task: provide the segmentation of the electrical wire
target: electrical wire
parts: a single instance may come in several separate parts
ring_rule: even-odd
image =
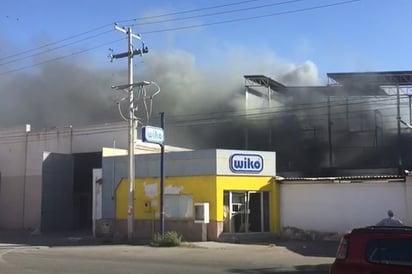
[[[75,38],[83,36],[113,25],[113,23],[105,24],[86,31],[76,34],[70,36],[63,39],[42,45],[38,47],[22,51],[6,56],[0,57],[0,62],[14,57],[23,55],[27,53],[31,53],[34,51],[40,50],[44,48],[48,48],[51,46],[59,44],[63,42],[69,41]],[[205,10],[213,9],[230,6],[239,5],[251,2],[262,1],[260,0],[250,0],[248,1],[244,1],[227,4],[201,8],[189,10],[178,12],[168,13],[160,15],[144,17],[137,18],[117,21],[118,23],[127,22],[151,19],[164,17],[195,12]]]
[[[131,25],[132,27],[136,26],[151,25],[155,24],[166,23],[191,19],[201,18],[227,14],[240,12],[245,11],[249,11],[259,9],[287,4],[288,4],[305,1],[303,0],[291,0],[287,1],[279,2],[276,3],[268,4],[257,6],[247,7],[243,8],[217,12],[209,13],[205,14],[188,16],[184,17],[180,17],[171,19],[167,19],[149,22],[136,23]]]
[[[2,66],[20,61],[29,58],[34,57],[47,53],[61,49],[78,43],[95,38],[114,31],[115,30],[108,30],[82,39],[74,41],[70,43],[65,44],[60,46],[45,50],[35,53],[29,55],[23,56],[16,58],[10,60],[5,62],[0,63],[0,66]]]
[[[136,92],[136,94],[134,98],[133,107],[134,105],[133,113],[134,113],[132,118],[135,119],[137,122],[143,125],[149,122],[151,117],[153,104],[152,102],[154,97],[160,93],[160,86],[156,83],[153,81],[151,81],[146,84],[149,85],[154,85],[156,89],[153,93],[154,94],[148,95],[148,94],[146,90],[145,84],[141,85]],[[139,102],[143,102],[144,110],[146,115],[146,119],[145,121],[141,121],[135,114],[139,109]],[[121,108],[121,101],[125,101],[128,97],[127,95],[117,102],[118,108],[120,115],[123,120],[128,121],[131,119],[131,117],[126,117],[123,113],[123,112]],[[130,110],[130,106],[129,104],[129,108]]]
[[[6,56],[0,57],[0,61],[1,61],[12,58],[18,56],[45,48],[65,42],[73,39],[96,31],[107,27],[113,25],[111,24],[107,24],[100,26],[84,32],[70,36],[68,37],[54,42],[48,43],[38,47],[22,51]]]
[[[363,0],[347,0],[345,1],[336,2],[334,3],[321,5],[304,8],[291,10],[280,12],[272,13],[264,15],[260,15],[247,17],[232,19],[200,24],[169,28],[150,31],[141,32],[141,34],[149,34],[166,32],[183,30],[197,28],[209,26],[226,24],[231,23],[253,20],[271,17],[289,14],[291,14],[320,9],[343,5],[361,1]]]
[[[234,19],[216,22],[207,23],[187,26],[172,28],[155,30],[141,33],[146,34],[165,32],[195,28],[237,22],[256,19],[276,16],[301,12],[332,7],[335,6],[349,4],[354,2],[358,2],[363,0],[347,0],[345,1],[335,2],[333,3],[292,10],[262,15]],[[99,48],[114,43],[112,42],[106,42],[93,47],[56,58],[50,59],[44,62],[41,62],[30,65],[25,66],[15,69],[8,70],[3,72],[0,72],[0,76],[19,71],[41,65],[47,63],[59,60],[88,52],[97,48]],[[107,24],[89,31],[84,32],[56,42],[46,44],[36,49],[39,49],[60,43],[63,41],[67,41],[76,37],[90,33],[94,31],[110,25],[111,24]],[[23,53],[31,52],[31,49],[26,51],[22,52],[1,58],[0,59],[1,60],[16,56]],[[226,6],[231,4],[216,6],[214,7],[221,7]],[[251,1],[243,1],[239,3],[253,2]],[[23,58],[19,59],[20,62]],[[237,3],[231,3],[234,5]]]
[[[218,119],[199,121],[198,119],[197,121],[189,120],[171,122],[167,123],[171,126],[176,127],[199,126],[226,123],[232,123],[237,117],[221,117]],[[108,129],[107,125],[100,127],[96,127],[92,129],[78,129],[74,132],[76,136],[79,135],[89,135],[103,133],[113,132],[123,130],[127,128],[126,125],[114,125],[109,128]],[[24,137],[25,135],[23,132],[22,134],[2,136],[0,136],[0,142],[7,140],[13,140],[20,137]],[[259,115],[255,120],[267,120],[268,118],[263,115]],[[351,111],[351,115],[357,112],[359,113],[364,112],[370,112],[373,110],[361,110],[357,111]],[[54,135],[56,132],[51,131],[44,133],[47,135]],[[383,115],[383,118],[388,117],[396,117],[396,114],[389,115]],[[283,117],[270,117],[273,123],[273,119],[280,119]],[[353,116],[349,116],[350,120],[357,117]],[[326,113],[322,115],[326,117]],[[337,119],[335,118],[332,120],[336,121]],[[305,117],[309,117],[306,114]],[[327,120],[324,117],[323,120]],[[254,119],[249,119],[252,121]],[[337,118],[342,119],[344,118]],[[382,110],[382,108],[379,109]]]
[[[218,5],[207,7],[200,8],[182,11],[176,12],[168,13],[157,15],[137,18],[124,20],[119,21],[119,23],[123,23],[130,22],[135,21],[133,22],[144,20],[160,18],[184,14],[197,12],[200,11],[208,10],[220,8],[231,6],[246,4],[247,3],[260,1],[262,0],[249,0],[247,1],[243,1],[230,3],[228,4]]]
[[[308,108],[302,109],[295,109],[291,108],[287,109],[277,110],[273,111],[273,110],[262,112],[252,114],[243,112],[244,113],[233,115],[229,115],[223,116],[225,115],[216,116],[214,112],[212,115],[193,119],[184,118],[180,120],[176,119],[169,119],[169,124],[175,124],[184,123],[186,126],[189,122],[190,124],[203,123],[201,124],[207,123],[212,120],[216,120],[223,121],[222,119],[230,119],[230,121],[237,120],[242,120],[247,119],[252,120],[264,117],[265,118],[285,117],[287,115],[293,115],[297,116],[296,113],[298,111],[302,111],[303,118],[309,116],[306,112],[310,110]],[[374,110],[359,110],[357,111],[351,110],[351,113],[372,111]],[[317,114],[320,116],[325,116],[325,118],[327,114],[326,112],[323,114]],[[342,111],[340,114],[345,114],[347,113]],[[386,108],[390,108],[392,106],[387,106]],[[382,106],[378,109],[384,109]],[[395,102],[392,107],[396,106]],[[336,112],[332,112],[332,114],[336,114]],[[330,106],[335,108],[336,106]]]
[[[267,113],[272,114],[278,114],[284,112],[306,111],[310,111],[326,109],[328,106],[327,102],[321,103],[318,102],[314,103],[297,104],[292,106],[286,106],[277,107],[265,108],[265,112],[260,108],[256,108],[245,110],[233,110],[217,111],[210,113],[202,113],[192,114],[176,115],[168,116],[171,120],[180,118],[187,119],[191,117],[195,117],[200,115],[208,117],[229,115],[244,116],[258,114]],[[369,100],[365,99],[362,101],[353,101],[349,104],[354,105],[361,105],[375,103],[388,102],[388,97],[378,98],[379,99]],[[334,108],[346,106],[348,103],[340,101],[335,101],[335,103],[331,103],[329,106]],[[390,100],[394,101],[397,99],[390,96]]]
[[[45,61],[35,63],[35,64],[28,65],[13,69],[1,72],[0,71],[0,76],[1,76],[15,72],[21,71],[26,69],[35,67],[41,65],[50,63],[61,60],[66,58],[71,57],[82,54],[101,47],[116,43],[120,41],[127,39],[125,38],[121,38],[119,39],[113,40],[93,47],[82,50],[72,53],[71,54],[53,58]]]

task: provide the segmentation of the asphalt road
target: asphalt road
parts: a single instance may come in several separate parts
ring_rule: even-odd
[[[208,242],[204,243],[194,243],[183,247],[159,248],[144,246],[112,245],[82,246],[63,246],[57,247],[18,245],[0,245],[0,274],[40,273],[44,274],[77,273],[85,274],[120,273],[149,273],[153,274],[168,273],[188,274],[193,273],[239,273],[252,274],[256,273],[265,274],[273,273],[296,274],[327,274],[330,265],[333,261],[333,257],[306,256],[291,250],[283,246],[271,245],[245,245]]]

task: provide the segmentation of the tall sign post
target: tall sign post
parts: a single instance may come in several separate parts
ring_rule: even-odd
[[[164,133],[165,123],[164,112],[161,112],[161,127],[146,126],[142,128],[142,141],[152,143],[159,144],[161,148],[160,169],[160,227],[160,234],[164,237],[164,214],[165,216],[164,207],[164,182],[165,178],[164,165],[164,156],[165,146],[164,142],[165,140]]]
[[[161,176],[160,181],[160,232],[162,236],[163,238],[164,236],[165,228],[164,221],[165,217],[164,206],[164,183],[165,177],[164,166],[164,156],[165,146],[164,141],[160,144],[161,148],[161,155],[160,172]],[[164,112],[160,112],[161,118],[161,127],[164,133],[165,127],[165,121]]]

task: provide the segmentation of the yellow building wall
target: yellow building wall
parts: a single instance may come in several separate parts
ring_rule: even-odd
[[[270,228],[271,232],[280,233],[279,198],[279,187],[275,180],[271,177],[245,176],[189,176],[187,177],[170,177],[165,179],[165,194],[172,192],[175,194],[188,195],[192,195],[194,203],[199,202],[209,202],[210,210],[210,220],[213,221],[223,222],[224,216],[224,210],[223,206],[224,202],[224,191],[268,191],[270,198],[269,204],[270,210]],[[136,178],[135,183],[134,219],[143,220],[153,220],[159,218],[160,200],[160,178]],[[129,188],[128,179],[123,179],[116,190],[116,219],[127,219],[128,197],[128,190]]]
[[[165,179],[165,194],[169,194],[192,195],[194,203],[199,202],[209,202],[210,210],[210,220],[216,220],[216,215],[212,213],[216,211],[216,176],[188,176],[186,177],[169,177]],[[151,220],[159,218],[160,206],[160,178],[135,178],[135,185],[134,218],[141,220]],[[128,197],[128,192],[129,188],[128,179],[123,179],[120,183],[116,190],[116,219],[127,219]]]
[[[270,214],[271,222],[270,221],[271,232],[275,233],[280,234],[281,230],[280,223],[280,187],[278,182],[274,179],[272,179],[272,189],[270,201],[270,210],[271,210]]]

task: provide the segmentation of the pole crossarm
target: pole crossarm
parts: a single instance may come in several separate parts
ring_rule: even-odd
[[[126,28],[118,26],[115,22],[115,29],[128,35],[130,41],[133,37],[141,41],[141,47],[137,49],[133,49],[133,45],[130,42],[129,49],[127,52],[125,52],[117,54],[113,54],[113,53],[109,54],[109,57],[112,62],[115,59],[119,59],[127,57],[132,58],[136,55],[140,55],[141,56],[149,52],[148,48],[144,43],[140,35],[138,34],[133,34],[131,28],[126,29]]]
[[[142,56],[144,54],[148,53],[148,47],[143,45],[144,46],[140,49],[134,49],[132,53],[133,56],[138,55]],[[129,57],[130,53],[128,52],[122,52],[124,53],[115,54],[111,54],[110,56],[111,60],[124,58],[125,57]]]
[[[141,87],[152,84],[152,82],[150,81],[141,81],[143,82],[139,82],[131,84],[127,84],[115,86],[112,86],[112,89],[119,90],[125,90],[130,88],[131,87]]]
[[[115,23],[115,26],[114,26],[116,30],[120,31],[126,34],[129,34],[129,30],[124,27],[121,27],[116,24],[118,23]],[[137,35],[130,32],[130,36],[139,40],[141,40],[141,38],[140,34],[137,34]]]

